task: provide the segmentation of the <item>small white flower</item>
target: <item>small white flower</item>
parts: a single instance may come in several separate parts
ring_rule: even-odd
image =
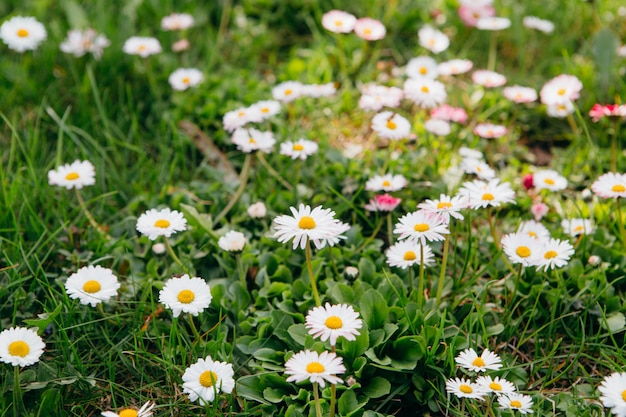
[[[243,107],[235,109],[224,114],[223,119],[223,123],[225,131],[231,132],[239,128],[244,127],[247,123],[261,121],[263,118],[261,110],[254,105],[249,107]]]
[[[81,304],[85,305],[89,303],[93,307],[102,302],[108,301],[110,298],[115,297],[120,286],[117,278],[110,269],[102,267],[98,265],[94,266],[90,265],[79,269],[67,279],[65,286],[67,294],[73,299],[79,299]]]
[[[546,20],[533,16],[525,16],[522,21],[523,26],[531,29],[535,29],[547,34],[553,33],[554,29],[554,23],[548,20]]]
[[[316,352],[308,350],[304,350],[292,356],[285,364],[285,374],[289,375],[286,382],[301,382],[308,379],[313,383],[317,383],[323,388],[327,382],[331,384],[338,384],[343,380],[335,375],[343,373],[346,371],[341,358],[334,353],[325,351],[320,354]]]
[[[594,233],[595,227],[591,220],[587,219],[577,218],[572,219],[566,219],[562,220],[561,225],[565,233],[571,236],[576,236],[585,234],[589,235]]]
[[[476,23],[477,29],[494,31],[506,29],[506,28],[510,27],[511,23],[510,19],[503,17],[498,17],[492,16],[494,17],[481,17]]]
[[[521,222],[517,230],[517,234],[518,233],[526,234],[534,238],[541,240],[546,240],[550,238],[550,232],[543,224],[532,220]]]
[[[356,277],[357,276],[359,272],[358,268],[357,268],[353,266],[347,266],[346,268],[345,266],[344,272],[346,275],[352,278]]]
[[[545,83],[540,91],[540,97],[543,104],[555,106],[556,105],[562,105],[567,106],[567,103],[578,99],[583,86],[580,80],[575,76],[567,74],[562,74]]]
[[[445,102],[447,95],[444,84],[438,81],[425,78],[420,78],[418,79],[407,79],[405,82],[403,87],[406,98],[423,108],[433,108],[438,106]]]
[[[247,212],[250,217],[255,218],[262,218],[266,216],[267,212],[266,205],[262,202],[256,202],[248,207]]]
[[[533,413],[532,408],[533,403],[532,398],[528,395],[517,393],[509,393],[511,394],[503,395],[498,397],[498,402],[502,408],[512,410],[516,410],[523,414]]]
[[[180,68],[176,70],[169,76],[168,81],[171,86],[175,90],[182,91],[186,90],[191,87],[194,87],[198,85],[202,82],[204,78],[202,73],[200,70],[193,68]]]
[[[396,113],[389,111],[385,111],[375,115],[372,120],[372,128],[380,137],[392,140],[397,140],[405,138],[409,136],[411,129],[411,124],[407,119]]]
[[[212,299],[211,289],[204,279],[197,277],[190,278],[186,273],[180,277],[174,277],[169,279],[159,293],[159,302],[163,304],[168,308],[172,310],[173,317],[178,317],[181,313],[189,313],[195,317],[201,312],[208,308]]]
[[[413,58],[407,63],[406,70],[406,75],[411,78],[421,78],[436,79],[438,75],[438,65],[436,61],[432,58],[428,56],[419,56],[414,58]]]
[[[418,30],[418,36],[420,45],[425,48],[436,54],[442,52],[448,48],[450,43],[449,38],[442,32],[436,29],[429,25],[426,25]]]
[[[573,102],[567,99],[563,99],[560,101],[555,101],[551,103],[546,105],[546,111],[548,116],[558,118],[564,118],[575,112]]]
[[[126,408],[122,409],[117,413],[111,411],[107,411],[100,413],[104,417],[151,417],[153,414],[152,410],[155,405],[153,402],[148,401],[138,410],[131,408]]]
[[[35,50],[47,37],[47,33],[45,27],[33,17],[15,16],[1,24],[0,29],[0,39],[11,49],[21,53],[28,50]]]
[[[302,85],[301,90],[301,96],[306,97],[311,97],[316,98],[333,96],[336,92],[336,88],[334,83],[330,82],[325,84],[308,84]]]
[[[507,80],[505,76],[496,72],[487,70],[477,70],[472,73],[472,81],[477,84],[483,86],[487,88],[499,87],[505,84]]]
[[[602,395],[600,396],[600,400],[606,408],[611,408],[612,413],[616,415],[616,417],[622,417],[626,416],[626,372],[619,373],[615,372],[603,379],[598,389]]]
[[[318,338],[323,342],[329,340],[331,346],[335,346],[338,338],[343,336],[346,340],[355,341],[356,335],[360,334],[359,330],[362,326],[362,321],[352,307],[346,304],[332,305],[326,302],[325,306],[319,306],[310,310],[305,319],[305,326],[313,337]]]
[[[101,57],[103,52],[103,48],[108,47],[110,44],[109,40],[103,35],[98,33],[92,29],[87,29],[83,31],[79,30],[72,30],[68,32],[68,36],[60,46],[61,51],[65,53],[71,54],[77,57],[81,57],[87,53],[91,53],[97,60]]]
[[[251,128],[237,128],[231,138],[232,142],[236,145],[239,150],[246,153],[250,153],[254,151],[260,151],[266,153],[270,153],[272,150],[276,142],[272,132],[268,131],[264,132]]]
[[[461,163],[461,167],[466,174],[472,174],[476,175],[479,179],[484,180],[491,180],[495,178],[496,174],[494,170],[485,162],[483,160],[471,158],[464,158]]]
[[[194,19],[192,15],[185,13],[173,13],[169,15],[162,18],[161,22],[161,26],[162,30],[169,31],[175,31],[184,30],[192,27],[194,23]]]
[[[575,252],[574,247],[569,242],[551,238],[544,241],[540,252],[539,253],[539,258],[537,262],[537,269],[547,271],[550,269],[560,268],[568,264],[571,257]]]
[[[365,17],[367,18],[361,18],[356,21],[354,26],[354,30],[355,34],[361,38],[366,40],[371,41],[379,40],[384,38],[386,34],[386,29],[384,25],[380,21]]]
[[[420,210],[407,214],[400,218],[393,231],[394,234],[399,234],[398,240],[406,239],[417,242],[418,240],[423,246],[428,241],[440,241],[444,240],[444,235],[449,234],[449,229],[440,216],[424,210]]]
[[[536,91],[534,88],[516,85],[512,86],[506,87],[502,90],[504,97],[513,102],[518,103],[525,103],[532,102],[536,101],[538,96]]]
[[[321,23],[324,28],[332,32],[337,33],[349,33],[353,30],[357,20],[355,16],[349,13],[343,11],[337,10],[331,10],[323,15]]]
[[[424,266],[431,266],[434,262],[434,256],[431,248],[427,245],[421,245],[420,243],[410,240],[403,240],[393,245],[385,252],[388,264],[393,267],[398,267],[404,269],[410,268],[414,265],[424,264]],[[422,260],[422,251],[423,253],[423,263]]]
[[[506,126],[489,123],[478,123],[474,129],[474,133],[479,136],[486,139],[490,139],[499,138],[507,134],[507,130]]]
[[[508,182],[500,183],[498,178],[486,182],[478,180],[464,183],[458,193],[467,197],[469,201],[470,206],[474,209],[489,207],[497,207],[505,203],[515,203],[515,193]]]
[[[447,136],[451,131],[451,126],[449,122],[441,119],[432,118],[425,122],[424,125],[425,130],[435,135],[442,136]]]
[[[442,62],[438,65],[438,70],[440,75],[446,76],[455,75],[459,75],[467,72],[471,70],[473,66],[472,61],[465,59],[453,59],[448,61]]]
[[[198,400],[203,405],[213,402],[217,394],[222,392],[230,394],[235,386],[234,375],[232,364],[212,360],[211,356],[208,356],[204,359],[200,358],[197,362],[189,366],[185,371],[182,377],[183,382],[183,392],[188,394],[191,402]]]
[[[485,348],[479,357],[474,349],[468,348],[461,352],[455,359],[456,364],[464,368],[477,372],[484,372],[487,370],[499,370],[502,366],[501,360],[498,355]]]
[[[298,209],[290,207],[293,216],[285,215],[278,216],[274,220],[276,230],[274,236],[279,242],[284,243],[292,239],[294,251],[299,245],[301,249],[305,248],[307,241],[312,241],[319,250],[328,244],[332,246],[340,239],[346,238],[342,233],[346,230],[343,223],[334,218],[335,212],[329,209],[325,209],[321,206],[315,207],[312,211],[309,205],[300,204]]]
[[[44,352],[45,344],[40,336],[33,330],[21,327],[13,327],[0,332],[0,361],[16,366],[25,367],[36,363]]]
[[[169,237],[176,232],[187,230],[187,222],[181,212],[167,208],[161,210],[153,209],[148,210],[138,218],[136,226],[137,231],[146,236],[151,240],[155,240],[159,236]]]
[[[386,174],[382,176],[374,176],[366,182],[365,190],[377,192],[382,191],[389,192],[401,190],[403,188],[407,186],[407,181],[404,176],[398,175]]]
[[[296,159],[304,160],[318,151],[318,145],[316,142],[304,139],[299,140],[294,142],[290,141],[285,142],[281,144],[280,154],[288,156],[295,160]]]
[[[461,147],[458,152],[461,157],[466,158],[481,160],[484,159],[483,153],[480,151],[473,149],[465,147]]]
[[[467,379],[461,378],[453,378],[446,380],[446,391],[455,395],[460,398],[469,398],[481,400],[484,400],[487,393],[483,388],[483,387]]]
[[[141,37],[133,36],[126,40],[123,46],[123,52],[132,55],[138,55],[144,58],[162,52],[162,48],[159,41],[155,38],[151,37]]]
[[[294,100],[300,97],[302,94],[303,85],[299,82],[295,81],[288,81],[280,84],[276,86],[272,89],[272,96],[275,100],[286,103]]]
[[[229,231],[223,236],[219,238],[218,242],[218,246],[222,249],[226,251],[233,252],[237,252],[242,251],[246,243],[246,239],[244,234],[240,232],[234,231]]]
[[[95,169],[92,163],[88,160],[82,161],[76,160],[72,163],[63,165],[54,170],[50,170],[48,173],[48,181],[50,185],[55,185],[71,189],[73,188],[80,189],[86,186],[95,184]]]
[[[567,186],[567,179],[559,174],[553,170],[541,170],[533,174],[533,184],[535,188],[539,190],[546,189],[552,191],[559,191],[564,190]]]
[[[418,204],[417,208],[436,214],[442,218],[446,224],[450,222],[450,216],[458,220],[463,220],[464,216],[459,211],[468,207],[468,203],[466,197],[461,195],[457,195],[453,197],[448,196],[444,194],[440,194],[439,199],[431,200],[429,199],[422,203]]]
[[[260,121],[266,120],[279,113],[281,109],[281,105],[279,101],[273,100],[262,100],[250,106],[249,108],[255,116],[258,113]],[[250,120],[254,121],[255,117]]]
[[[542,245],[540,241],[526,233],[511,233],[503,236],[501,240],[502,247],[509,260],[514,264],[521,264],[525,266],[534,266],[538,264]]]
[[[602,198],[626,198],[626,174],[609,172],[600,176],[591,186],[591,190],[597,195]]]
[[[493,378],[487,375],[482,375],[476,378],[476,383],[485,389],[485,391],[494,393],[498,396],[503,395],[507,395],[515,392],[516,390],[514,384],[507,380],[503,378],[497,376]]]

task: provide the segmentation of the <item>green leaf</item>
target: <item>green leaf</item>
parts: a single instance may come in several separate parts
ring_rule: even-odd
[[[367,404],[367,401],[360,403],[357,400],[356,394],[351,390],[349,390],[344,392],[338,401],[338,411],[341,416],[348,417],[354,414],[363,407]]]
[[[616,333],[622,331],[626,325],[626,319],[623,313],[617,312],[607,317],[605,321],[600,318],[600,322],[603,328],[608,329],[612,333]]]
[[[268,401],[272,403],[280,403],[283,401],[285,393],[283,391],[269,387],[268,387],[263,390],[263,392],[264,398]]]
[[[363,392],[370,398],[377,398],[381,397],[390,393],[391,387],[391,383],[387,379],[380,377],[375,377],[367,383],[364,383],[364,387]]]
[[[597,93],[607,95],[607,89],[611,80],[612,73],[617,56],[617,49],[619,45],[619,38],[611,29],[607,27],[598,32],[593,40],[592,47],[592,53],[597,70],[597,74],[601,90]]]
[[[374,263],[370,259],[365,257],[361,257],[358,264],[359,274],[360,279],[373,285],[373,281],[375,280],[376,268]]]
[[[341,338],[341,350],[344,361],[349,363],[355,359],[360,356],[368,349],[369,345],[369,333],[365,325],[364,327],[360,329],[360,334],[356,337],[354,341],[350,341],[344,338]]]
[[[384,326],[388,319],[388,309],[387,302],[380,293],[372,289],[365,292],[360,302],[360,311],[369,329],[376,329]]]
[[[208,233],[213,234],[213,228],[211,216],[207,214],[202,214],[197,211],[195,207],[185,204],[181,203],[180,206],[181,211],[185,214],[185,217],[190,224],[201,227],[203,229]]]
[[[355,298],[354,294],[354,290],[350,287],[344,284],[338,283],[332,287],[328,294],[333,301],[339,304],[344,303],[349,304],[353,304]]]
[[[38,329],[38,333],[42,333],[54,320],[55,317],[60,313],[62,308],[62,304],[58,304],[54,311],[47,313],[38,314],[39,319],[25,319],[24,321],[28,326],[37,327]]]
[[[237,380],[236,391],[238,396],[246,399],[255,401],[264,404],[268,405],[271,403],[265,399],[264,394],[262,390],[263,386],[261,383],[260,378],[256,375],[250,375],[241,377]]]
[[[505,328],[504,324],[500,323],[494,325],[486,327],[486,335],[489,336],[494,336],[499,334],[503,332]]]
[[[393,367],[402,370],[411,370],[415,368],[418,362],[424,355],[421,347],[412,336],[399,337],[393,344],[393,351],[390,355]]]
[[[61,3],[71,27],[75,29],[85,29],[89,27],[89,20],[84,10],[76,1],[70,0],[63,0]]]

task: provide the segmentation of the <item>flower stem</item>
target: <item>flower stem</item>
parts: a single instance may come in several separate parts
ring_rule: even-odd
[[[356,249],[355,253],[357,253],[364,249],[376,236],[382,226],[383,222],[382,219],[381,219],[372,233],[363,243],[360,247]]]
[[[320,399],[318,388],[318,383],[314,381],[313,386],[314,401],[315,405],[316,417],[322,417],[322,412],[321,408]]]
[[[392,230],[393,230],[392,223],[391,212],[389,212],[387,216],[387,231],[388,241],[388,245],[391,246],[393,241],[393,237]]]
[[[239,178],[239,186],[235,193],[229,202],[215,218],[214,220],[214,224],[217,224],[232,208],[236,203],[243,193],[247,184],[248,178],[249,176],[252,158],[252,153],[247,153]]]
[[[440,303],[444,285],[444,281],[445,277],[447,262],[449,247],[449,234],[445,236],[443,250],[442,261],[440,275],[437,289],[436,300],[437,304]]]
[[[418,289],[417,300],[419,310],[423,307],[424,299],[423,301],[424,293],[424,272],[425,268],[424,261],[424,254],[423,243],[420,242],[420,259],[419,276]]]
[[[168,252],[175,262],[176,263],[181,267],[186,274],[190,275],[189,271],[176,254],[173,249],[167,238],[164,239],[164,240],[166,248]]]
[[[495,224],[490,205],[487,208],[487,213],[490,230],[495,245],[498,250],[500,248],[500,244],[499,239],[497,233],[495,229]]]
[[[13,400],[13,406],[14,416],[17,417],[21,416],[24,408],[22,394],[20,384],[20,371],[19,366],[14,366],[14,377]]]
[[[336,384],[331,384],[331,393],[330,404],[329,417],[334,417],[335,413],[336,395]]]
[[[619,225],[622,244],[622,246],[626,246],[626,232],[623,219],[621,207],[621,200],[620,198],[616,198],[617,211],[618,223]]]
[[[618,132],[618,125],[617,118],[614,122],[614,127],[612,136],[611,141],[611,160],[610,164],[611,168],[611,172],[617,172],[618,145],[618,141],[619,137]]]
[[[196,343],[200,341],[201,340],[201,336],[196,327],[195,324],[193,317],[190,312],[187,315],[187,318],[193,333],[196,339]]]
[[[96,221],[88,209],[84,200],[78,189],[74,189],[80,206],[83,212],[87,218],[92,227],[94,227],[106,240],[111,238],[102,228]]]
[[[305,249],[305,255],[307,267],[310,279],[311,287],[316,306],[321,306],[321,302],[317,287],[312,265],[312,256],[311,251],[310,240],[307,238]]]
[[[294,187],[285,180],[267,161],[264,156],[262,152],[257,152],[257,157],[258,159],[264,167],[268,170],[270,174],[278,180],[284,187],[290,191],[294,191]]]
[[[491,34],[489,50],[488,61],[488,65],[487,69],[491,71],[495,71],[496,57],[496,31],[492,31]]]
[[[247,288],[246,274],[244,270],[243,263],[240,253],[236,253],[236,260],[238,273],[242,284],[244,289]]]

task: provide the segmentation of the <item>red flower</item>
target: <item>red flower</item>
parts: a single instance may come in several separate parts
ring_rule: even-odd
[[[528,190],[534,187],[534,181],[533,174],[528,174],[524,176],[523,181],[523,186],[524,186],[526,190]]]
[[[593,122],[597,122],[601,119],[605,117],[617,117],[626,118],[626,105],[619,105],[615,104],[603,105],[595,103],[589,113],[592,118]]]

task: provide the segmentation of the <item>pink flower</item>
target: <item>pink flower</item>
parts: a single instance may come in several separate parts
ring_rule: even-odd
[[[626,118],[626,105],[619,105],[615,104],[603,105],[595,103],[589,113],[592,118],[593,122],[597,122],[601,119],[605,117],[617,117]]]
[[[522,181],[523,181],[523,185],[526,190],[528,190],[534,187],[534,178],[533,174],[529,174],[525,175]]]
[[[371,41],[383,39],[386,34],[386,29],[384,25],[379,21],[374,19],[368,18],[360,18],[355,22],[354,29],[355,34],[361,38],[365,40]]]
[[[491,17],[495,15],[495,9],[491,5],[485,4],[479,5],[475,5],[463,4],[458,9],[458,13],[460,17],[463,21],[466,26],[475,27],[477,22],[480,18],[487,17]]]
[[[365,204],[365,209],[369,211],[392,211],[399,205],[402,200],[400,198],[396,198],[388,194],[381,195],[376,195],[374,200],[370,200],[369,204]]]
[[[445,104],[431,110],[431,116],[432,118],[455,122],[460,123],[465,123],[468,117],[466,111],[462,108],[456,108]]]
[[[489,123],[478,123],[474,129],[474,133],[479,136],[483,138],[490,139],[498,138],[504,136],[507,132],[507,128],[502,125],[497,125]]]
[[[545,204],[541,202],[537,203],[536,203],[531,206],[531,212],[534,216],[536,221],[538,221],[542,219],[547,213],[549,211],[549,207]]]

